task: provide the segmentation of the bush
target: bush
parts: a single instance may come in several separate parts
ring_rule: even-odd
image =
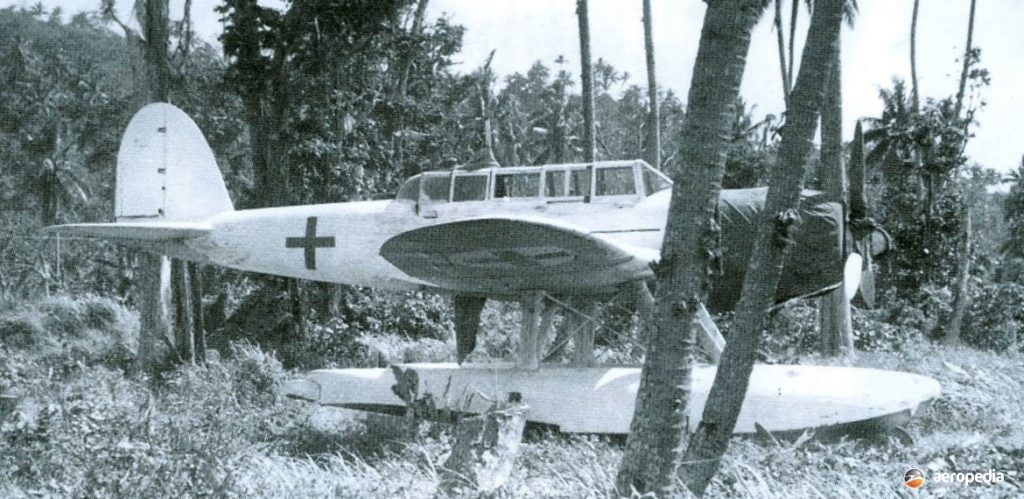
[[[374,335],[365,334],[357,337],[356,342],[366,349],[366,356],[370,359],[376,359],[378,365],[388,365],[396,363],[437,362],[454,361],[455,346],[436,339],[427,338],[418,340],[411,340],[394,334]]]
[[[96,329],[107,329],[112,327],[119,322],[131,322],[132,318],[132,314],[120,303],[109,298],[92,295],[87,295],[81,299],[82,310],[81,311],[81,318],[86,327]]]
[[[44,324],[48,332],[59,337],[70,337],[79,336],[86,327],[83,320],[85,306],[78,300],[66,295],[60,295],[42,300],[36,307],[44,318]]]
[[[1024,300],[1024,285],[1013,283],[1000,283],[983,286],[972,301],[964,322],[964,326],[961,331],[961,338],[964,343],[982,349],[997,351],[1016,350],[1020,348],[1021,341],[1021,328],[1024,323],[1024,310],[1020,307]]]
[[[855,336],[854,341],[855,348],[862,351],[897,352],[908,350],[912,350],[927,339],[921,330],[911,325],[895,325],[883,319],[886,315],[892,313],[884,309],[864,310],[853,308],[851,316]],[[901,310],[912,315],[915,322],[924,315],[917,308],[904,305]]]
[[[225,328],[210,338],[210,347],[226,351],[229,341],[243,339],[257,343],[265,350],[278,352],[285,367],[319,368],[328,365],[348,365],[347,360],[354,360],[364,365],[366,349],[354,341],[360,335],[393,336],[408,340],[429,339],[444,341],[452,336],[451,310],[446,298],[432,294],[418,293],[399,293],[352,287],[333,289],[309,285],[303,286],[305,295],[313,313],[305,315],[305,335],[301,339],[294,333],[291,299],[280,282],[268,282],[252,292],[239,304],[225,324]],[[337,316],[332,316],[323,309],[330,307],[330,295],[338,297]]]
[[[266,354],[256,345],[249,343],[232,343],[231,348],[231,360],[229,367],[232,383],[232,388],[239,400],[257,405],[269,405],[276,401],[284,376],[284,371],[280,362],[272,355]]]
[[[806,353],[817,351],[820,342],[818,332],[818,321],[816,301],[812,300],[799,300],[788,304],[780,309],[771,317],[768,329],[765,333],[763,351],[772,352],[778,354],[785,352],[790,353]]]
[[[311,323],[307,324],[305,337],[281,346],[280,355],[283,363],[287,368],[310,369],[358,365],[358,360],[361,356],[362,347],[356,342],[356,334],[347,324],[340,320],[333,320],[323,324]]]
[[[91,365],[99,364],[118,369],[127,370],[134,359],[137,339],[137,320],[128,310],[115,301],[90,295],[81,297],[59,296],[46,298],[37,303],[27,302],[8,302],[0,314],[0,340],[8,347],[22,350],[54,367],[57,374],[63,376],[78,369],[78,364]]]
[[[796,356],[816,351],[818,347],[817,322],[817,314],[814,301],[798,300],[785,305],[769,316],[767,323],[762,333],[762,341],[759,350],[759,359],[770,363],[785,362]],[[714,318],[727,342],[733,331],[734,312],[728,312]]]
[[[1011,283],[1024,284],[1024,258],[1014,257],[1010,257],[1001,261],[996,268],[995,277],[995,282],[1000,283]]]
[[[449,338],[453,329],[452,311],[447,299],[439,295],[427,293],[396,293],[363,288],[347,288],[342,295],[339,318],[356,331],[366,334],[392,334],[412,339],[427,338],[442,340]]]
[[[276,439],[291,425],[301,420],[300,411],[309,409],[306,404],[273,400],[284,375],[277,360],[252,346],[235,345],[232,358],[206,366],[185,366],[167,374],[157,385],[124,377],[123,373],[100,366],[82,366],[65,380],[48,379],[46,366],[20,358],[4,357],[0,364],[0,377],[14,379],[24,399],[0,427],[0,483],[10,484],[14,491],[32,489],[32,495],[72,497],[159,497],[236,496],[239,462],[277,444]]]
[[[32,314],[26,314],[23,313],[12,316],[0,317],[0,340],[6,346],[18,349],[25,349],[37,347],[49,339],[46,335],[45,331],[40,322],[39,317]]]
[[[940,287],[927,285],[916,290],[912,293],[900,290],[904,297],[897,296],[897,289],[890,289],[880,298],[879,303],[885,304],[885,308],[881,309],[876,313],[872,313],[872,317],[899,327],[915,329],[927,336],[932,336],[937,329],[940,320],[950,315],[952,304],[952,293],[949,287],[945,286]],[[880,315],[884,311],[889,313]]]

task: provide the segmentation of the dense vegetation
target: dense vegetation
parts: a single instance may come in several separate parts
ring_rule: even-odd
[[[0,355],[0,385],[19,400],[0,427],[0,495],[146,496],[255,495],[431,496],[449,436],[441,426],[322,410],[278,397],[277,388],[289,369],[384,365],[391,362],[452,360],[451,304],[443,297],[311,284],[301,285],[302,328],[276,279],[206,268],[209,341],[223,359],[201,366],[167,366],[157,373],[139,373],[134,363],[138,330],[133,254],[104,242],[42,236],[38,229],[54,223],[108,220],[112,211],[114,163],[121,132],[144,98],[143,56],[100,15],[80,14],[63,23],[59,13],[11,8],[0,10]],[[462,75],[452,69],[464,29],[448,19],[417,22],[414,2],[293,2],[285,13],[224,1],[226,57],[180,28],[175,36],[173,101],[194,117],[213,147],[236,207],[388,197],[408,174],[479,160],[485,120],[492,131],[493,155],[503,165],[580,161],[581,99],[564,60],[541,62],[505,78],[499,90],[487,65]],[[899,81],[882,92],[883,115],[869,122],[869,179],[879,223],[893,233],[898,251],[880,263],[880,309],[854,311],[858,363],[936,375],[949,393],[908,429],[915,445],[892,441],[767,443],[745,441],[734,447],[711,495],[769,497],[788,489],[826,498],[889,492],[907,464],[1014,470],[1021,481],[1024,436],[1012,421],[1024,408],[1005,394],[1020,391],[1024,295],[1024,165],[1007,194],[989,192],[1002,179],[962,155],[973,117],[952,116],[952,99],[928,100],[917,110]],[[617,439],[569,438],[536,431],[527,435],[522,468],[516,471],[512,494],[576,497],[582,489],[608,495],[622,450]],[[642,158],[648,105],[647,93],[600,59],[595,68],[598,159]],[[778,119],[757,120],[742,100],[729,141],[725,187],[762,185],[778,154]],[[777,314],[760,356],[765,362],[834,362],[816,357],[815,309],[794,303]],[[965,204],[973,217],[969,302],[962,339],[969,347],[937,347],[952,306]],[[519,310],[515,304],[489,304],[476,359],[503,358],[511,351]],[[603,360],[638,360],[642,354],[621,338],[635,334],[629,303],[615,303],[602,312],[610,324],[598,342]],[[684,106],[673,93],[660,94],[663,169],[675,171]],[[974,58],[970,92],[980,93],[988,77]],[[842,479],[827,488],[821,480],[822,465]],[[279,191],[267,192],[267,175],[277,175]],[[253,134],[274,145],[257,151]],[[333,15],[354,10],[367,18]],[[730,317],[719,318],[727,334]]]

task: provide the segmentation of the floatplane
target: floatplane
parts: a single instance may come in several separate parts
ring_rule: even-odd
[[[117,156],[115,222],[60,225],[47,229],[59,233],[110,239],[174,258],[281,276],[394,290],[436,292],[454,297],[457,363],[404,365],[417,373],[415,392],[439,399],[461,397],[460,411],[478,412],[490,405],[482,395],[518,392],[527,406],[527,420],[556,426],[566,432],[627,433],[639,382],[639,366],[594,366],[592,317],[574,307],[569,296],[594,300],[634,289],[654,278],[652,267],[659,258],[673,182],[641,160],[423,172],[405,181],[394,199],[235,211],[212,153],[197,125],[182,110],[161,102],[142,108],[128,124]],[[931,378],[907,373],[858,368],[787,365],[757,365],[736,432],[753,433],[756,426],[776,432],[852,424],[901,421],[941,393],[938,383]],[[806,190],[802,203],[803,222],[776,296],[777,302],[824,293],[843,285],[852,297],[862,272],[860,255],[878,255],[888,248],[888,237],[879,229],[866,235],[859,246],[850,243],[843,206]],[[405,405],[392,388],[397,383],[392,369],[324,369],[287,383],[286,394],[329,406],[389,411]],[[735,305],[751,249],[751,238],[766,196],[766,189],[723,190],[719,204],[723,249],[722,270],[707,305],[711,310],[727,310]],[[520,301],[524,307],[519,350],[513,362],[498,364],[463,363],[476,344],[481,311],[487,299]],[[558,309],[583,317],[573,338],[575,354],[572,365],[544,363],[553,316]],[[689,421],[698,422],[716,367],[708,365],[695,368]],[[713,358],[724,342],[703,309],[703,343]]]

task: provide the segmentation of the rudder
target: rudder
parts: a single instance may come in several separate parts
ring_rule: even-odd
[[[152,103],[139,110],[129,123],[123,136],[117,158],[115,214],[116,221],[198,221],[221,212],[234,210],[212,151],[198,127],[188,115],[175,106],[165,103]]]

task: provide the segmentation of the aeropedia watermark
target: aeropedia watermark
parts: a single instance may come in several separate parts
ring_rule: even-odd
[[[1001,483],[1005,481],[1005,474],[1000,471],[993,470],[969,472],[932,472],[927,478],[921,469],[917,468],[909,468],[904,475],[904,484],[911,489],[918,489],[924,486],[926,482],[945,483],[968,485],[981,484],[988,485]]]

